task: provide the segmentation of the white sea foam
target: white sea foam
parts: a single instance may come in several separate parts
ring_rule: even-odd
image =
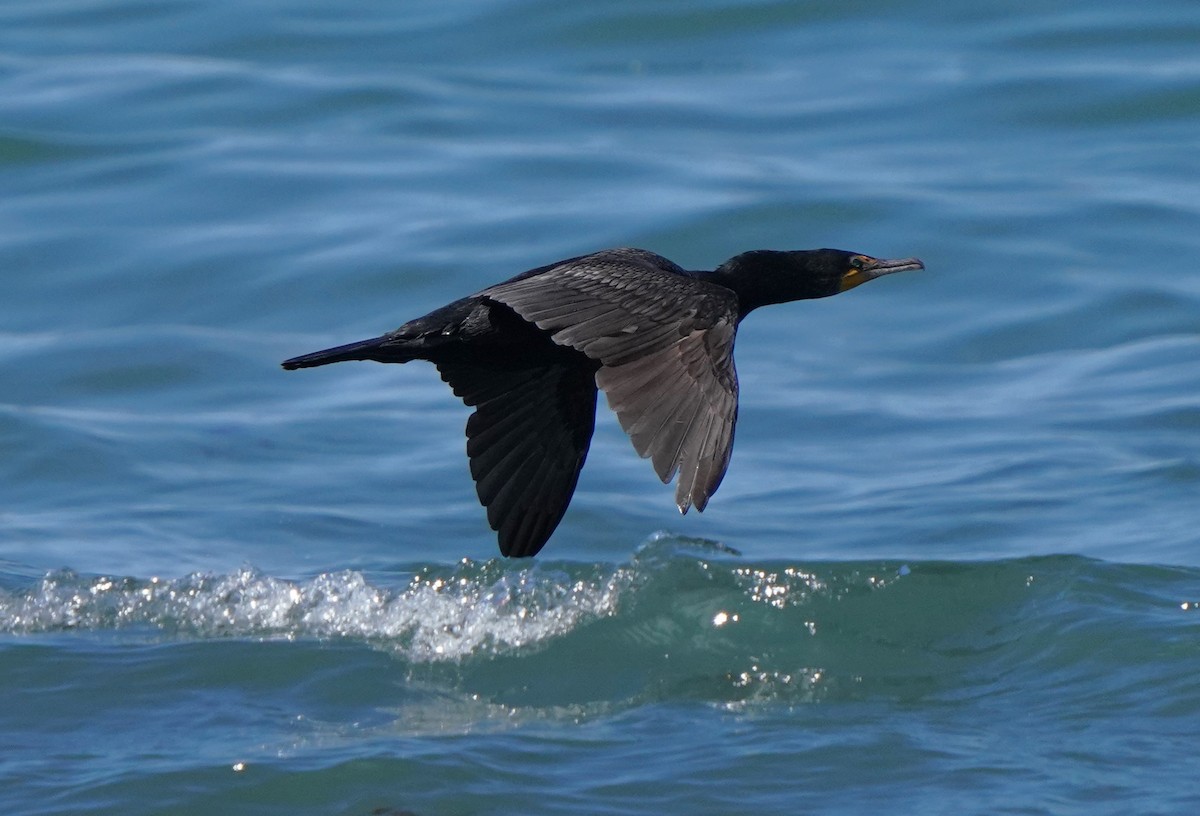
[[[250,568],[223,575],[195,574],[180,579],[87,577],[68,571],[53,572],[25,592],[0,591],[0,632],[41,633],[69,630],[149,630],[180,636],[221,637],[354,638],[370,640],[418,662],[460,659],[479,652],[502,652],[536,645],[565,634],[582,623],[612,614],[629,575],[617,568],[602,576],[579,579],[536,567],[516,569],[464,562],[454,569],[426,569],[413,576],[405,588],[394,590],[374,585],[357,571],[325,573],[303,582],[270,577]]]

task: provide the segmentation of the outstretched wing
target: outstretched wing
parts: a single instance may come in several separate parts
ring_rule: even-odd
[[[682,513],[692,505],[702,511],[724,476],[730,459],[737,413],[737,384],[732,359],[733,326],[724,323],[711,329],[695,329],[669,345],[618,366],[603,366],[596,374],[597,385],[605,391],[610,405],[641,456],[650,458],[660,479],[666,484],[679,472],[675,500]]]
[[[586,457],[594,427],[596,388],[591,372],[584,368],[553,364],[515,370],[498,370],[461,361],[438,361],[437,366],[442,377],[465,403],[476,408],[467,423],[467,450],[479,500],[486,507],[489,524],[498,534],[499,547],[504,556],[520,557],[533,556],[544,546],[565,513]]]
[[[642,250],[610,250],[576,259],[535,275],[521,277],[485,290],[481,295],[505,305],[552,336],[556,343],[573,348],[602,363],[594,378],[641,456],[650,458],[664,484],[680,473],[675,500],[682,513],[692,505],[702,511],[726,472],[732,447],[737,411],[738,384],[732,356],[737,324],[737,296],[725,289],[696,279],[662,257]]]

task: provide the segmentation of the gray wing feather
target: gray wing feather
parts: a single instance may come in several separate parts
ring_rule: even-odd
[[[728,335],[728,342],[717,336],[717,347],[732,352],[733,328],[727,324],[705,331],[694,331],[674,345],[622,366],[602,367],[596,375],[597,385],[606,392],[608,401],[640,455],[650,458],[657,474],[665,484],[679,472],[675,501],[683,513],[691,505],[702,511],[725,475],[731,453],[737,414],[737,384],[731,353],[714,360],[711,344],[715,335]]]
[[[613,250],[577,259],[535,275],[500,284],[480,294],[513,309],[518,315],[550,333],[556,343],[577,349],[602,364],[594,377],[640,456],[649,458],[664,484],[679,474],[675,501],[683,513],[692,505],[702,511],[722,480],[730,458],[737,413],[738,384],[732,356],[737,324],[737,305],[734,293],[685,275],[681,269],[655,254],[637,250]]]

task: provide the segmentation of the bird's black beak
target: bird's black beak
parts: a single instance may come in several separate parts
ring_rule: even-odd
[[[889,259],[878,259],[860,255],[853,258],[851,268],[843,274],[839,291],[843,292],[881,276],[897,272],[916,270],[921,270],[925,268],[923,262],[917,258]]]

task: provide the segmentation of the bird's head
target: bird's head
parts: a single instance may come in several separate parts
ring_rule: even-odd
[[[923,263],[917,258],[881,259],[858,253],[834,249],[788,251],[756,250],[740,254],[728,260],[714,272],[712,280],[735,291],[738,295],[742,316],[759,306],[835,295],[881,276],[896,272],[924,269]]]

